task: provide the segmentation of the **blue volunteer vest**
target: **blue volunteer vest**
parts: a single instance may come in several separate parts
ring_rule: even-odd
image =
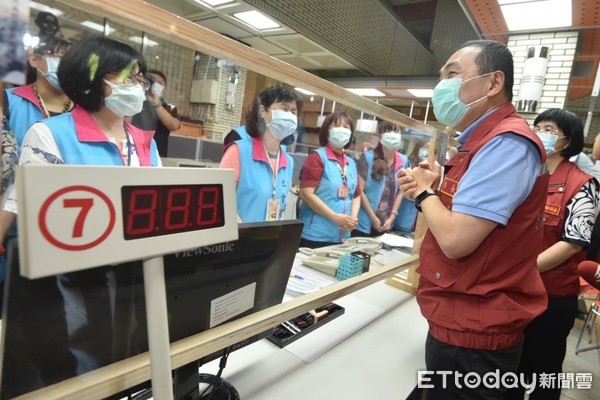
[[[241,125],[243,126],[239,126],[233,129],[234,130],[239,134],[240,138],[240,140],[251,140],[252,138],[247,132],[245,125]]]
[[[58,147],[65,164],[78,165],[123,165],[123,160],[117,147],[106,139],[106,141],[80,141],[77,135],[75,124],[73,118],[72,113],[66,113],[55,117],[44,120],[43,122],[51,131]],[[128,129],[133,138],[140,160],[141,166],[157,166],[158,162],[156,146],[155,142],[145,134],[149,131],[143,131],[128,124]]]
[[[379,207],[385,186],[387,176],[383,176],[379,181],[375,181],[372,176],[375,152],[372,149],[364,154],[368,165],[367,177],[365,185],[364,191],[373,210],[376,212]],[[359,219],[357,230],[369,234],[371,233],[372,224],[369,217],[361,206],[358,217]],[[396,167],[395,174],[396,180],[400,170],[404,169],[406,163],[405,156],[400,155],[401,164],[394,166]],[[396,195],[399,195],[397,181],[394,186],[394,194],[389,204],[390,210]]]
[[[406,232],[411,232],[416,218],[417,212],[414,201],[410,200],[404,196],[402,202],[398,211],[398,214],[394,221],[393,228],[394,230],[398,230]]]
[[[29,127],[36,122],[44,119],[42,112],[36,105],[27,99],[17,94],[13,93],[17,88],[11,88],[4,91],[8,99],[9,110],[9,123],[14,133],[16,139],[19,146],[21,146],[25,135]],[[24,88],[19,89],[24,90]]]
[[[321,157],[324,167],[323,175],[319,187],[315,190],[315,194],[332,210],[337,213],[342,213],[349,215],[352,201],[357,188],[358,180],[356,165],[353,159],[345,157],[348,163],[346,173],[349,190],[349,195],[344,199],[338,198],[338,188],[344,184],[340,168],[343,168],[337,160],[330,160],[327,156],[325,146],[314,151]],[[304,222],[304,227],[302,238],[313,241],[322,242],[340,242],[350,237],[350,232],[344,231],[334,222],[313,212],[305,203],[300,208],[299,218]]]
[[[268,160],[258,160],[253,158],[253,147],[254,143],[261,143],[260,141],[242,139],[235,142],[239,149],[240,165],[240,175],[237,188],[237,212],[243,222],[261,222],[266,220],[267,207],[267,203],[273,196],[273,172]],[[283,155],[287,161],[287,166],[282,166],[280,162],[276,183],[276,197],[280,200],[279,219],[281,218],[286,206],[286,199],[291,186],[293,170],[293,160],[281,146],[280,158]]]

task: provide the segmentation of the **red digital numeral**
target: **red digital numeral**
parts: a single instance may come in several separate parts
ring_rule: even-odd
[[[141,189],[139,190],[135,190],[131,193],[131,197],[129,202],[129,206],[126,230],[127,233],[132,236],[145,234],[153,231],[155,227],[156,217],[156,211],[158,199],[158,194],[156,190],[148,189],[147,190]]]
[[[219,192],[218,188],[214,187],[206,187],[200,189],[198,197],[198,206],[196,220],[196,224],[199,226],[209,225],[214,224],[217,220],[218,209],[219,199]],[[210,201],[210,197],[212,194],[212,201]],[[206,200],[207,196],[209,199],[208,203]]]
[[[164,228],[167,230],[174,230],[186,228],[188,224],[190,210],[191,190],[188,188],[174,188],[168,191],[167,200],[166,211],[164,223]],[[183,198],[183,202],[179,201]],[[173,222],[177,220],[181,222]]]
[[[73,227],[72,236],[74,238],[83,236],[83,228],[86,217],[88,214],[94,203],[93,198],[77,198],[73,199],[63,199],[63,206],[66,208],[80,208],[80,211],[76,219]]]

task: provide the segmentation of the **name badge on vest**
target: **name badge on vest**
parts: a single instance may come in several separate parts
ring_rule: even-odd
[[[338,187],[338,196],[340,199],[344,199],[348,197],[350,192],[350,188],[346,185],[342,185]]]
[[[275,221],[279,220],[280,199],[271,198],[273,199],[268,200],[267,205],[266,221]]]

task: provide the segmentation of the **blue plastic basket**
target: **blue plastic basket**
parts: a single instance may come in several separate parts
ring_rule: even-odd
[[[370,260],[370,256],[365,253],[356,251],[358,252],[349,253],[344,256],[340,258],[337,271],[336,278],[339,280],[343,280],[351,278],[360,275],[365,272],[369,271]]]

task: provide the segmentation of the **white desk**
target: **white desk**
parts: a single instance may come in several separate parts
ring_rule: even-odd
[[[368,303],[385,311],[380,317],[347,338],[311,363],[306,363],[288,351],[264,340],[232,353],[222,376],[236,387],[243,400],[282,400],[331,399],[355,400],[388,398],[404,399],[416,385],[417,370],[425,369],[424,353],[427,323],[420,313],[416,299],[412,296],[381,281],[335,302],[342,305],[347,298]],[[297,342],[343,323],[342,319],[350,317],[348,307],[346,313],[306,336]],[[201,372],[216,373],[218,369],[218,360],[201,368]]]

